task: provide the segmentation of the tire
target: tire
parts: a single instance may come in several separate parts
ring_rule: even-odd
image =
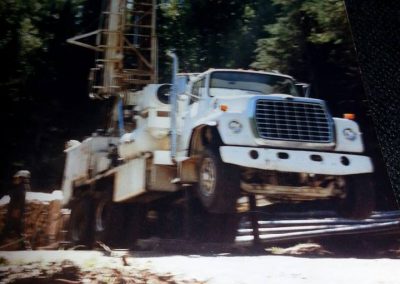
[[[125,236],[123,243],[124,246],[130,248],[134,248],[136,243],[138,239],[143,237],[147,237],[145,230],[148,226],[148,223],[146,219],[147,211],[148,213],[146,206],[143,204],[134,203],[136,204],[127,204],[124,210],[124,221],[123,225],[122,232]]]
[[[160,219],[157,225],[159,231],[158,235],[162,238],[169,239],[176,239],[184,237],[184,218],[183,213],[184,209],[180,207],[176,206],[166,206],[163,210],[159,211]]]
[[[113,202],[110,194],[105,193],[96,203],[96,207],[94,217],[95,238],[97,242],[98,241],[102,242],[109,246],[119,246],[122,240],[120,238],[124,236],[123,232],[123,228],[124,214],[122,206]]]
[[[69,229],[69,233],[71,241],[75,245],[83,245],[88,248],[92,248],[94,237],[94,225],[93,221],[94,213],[94,203],[92,198],[88,197],[81,197],[73,201],[71,208],[70,224]]]
[[[237,167],[232,165],[223,163],[217,151],[213,149],[206,149],[203,153],[198,165],[199,181],[196,189],[197,195],[202,204],[209,213],[226,214],[236,212],[236,203],[240,193],[240,175]]]
[[[375,191],[371,179],[369,175],[355,175],[346,177],[346,197],[338,201],[338,206],[337,210],[338,214],[342,217],[353,219],[364,219],[370,216],[375,207]]]

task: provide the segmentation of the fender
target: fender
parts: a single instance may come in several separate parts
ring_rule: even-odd
[[[192,142],[192,137],[195,132],[205,127],[217,127],[221,116],[223,113],[212,111],[207,116],[199,118],[192,118],[188,116],[186,118],[182,130],[178,132],[180,132],[180,136],[178,142],[178,149],[179,149],[177,157],[178,160],[184,159],[188,157],[188,151]]]
[[[207,122],[204,124],[199,126],[201,127],[208,126],[217,126],[218,124],[218,122],[216,121],[209,121]]]
[[[192,147],[194,146],[197,148],[201,148],[202,146],[202,140],[201,136],[204,128],[212,128],[216,129],[218,125],[218,121],[212,120],[211,120],[204,123],[198,125],[194,128],[193,128],[184,145],[180,145],[182,146],[181,151],[178,152],[178,160],[182,161],[187,159],[190,158],[190,155]]]

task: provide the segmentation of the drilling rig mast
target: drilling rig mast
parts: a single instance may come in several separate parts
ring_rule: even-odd
[[[81,35],[76,36],[68,40],[69,43],[92,49],[96,52],[95,66],[91,69],[89,77],[89,86],[90,90],[89,95],[92,98],[103,99],[112,96],[117,96],[123,100],[124,94],[128,91],[136,91],[148,84],[157,82],[157,41],[155,25],[156,23],[156,0],[103,0],[103,4],[102,19],[97,30]],[[95,36],[95,44],[88,44],[81,41],[82,39]]]

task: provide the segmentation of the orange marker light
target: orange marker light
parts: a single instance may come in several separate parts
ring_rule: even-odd
[[[351,113],[347,113],[343,114],[343,116],[345,119],[354,120],[355,118],[355,114]]]
[[[228,106],[224,104],[220,105],[220,110],[224,112],[226,112],[228,110]]]

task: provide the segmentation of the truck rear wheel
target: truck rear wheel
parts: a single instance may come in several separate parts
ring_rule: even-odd
[[[93,218],[94,218],[93,202],[92,198],[88,197],[80,197],[72,202],[69,232],[70,238],[74,245],[83,245],[89,248],[91,248],[93,244],[94,230]]]
[[[122,230],[123,214],[122,206],[113,202],[110,194],[105,193],[96,203],[95,216],[94,220],[95,228],[95,237],[96,241],[100,241],[108,245],[113,246],[117,246],[121,240],[121,238],[125,234],[121,234]]]
[[[355,175],[346,177],[346,197],[338,201],[337,211],[339,215],[346,218],[357,219],[363,219],[369,217],[374,209],[375,205],[375,193],[370,176],[368,175]]]
[[[240,175],[236,167],[232,165],[223,163],[216,149],[205,149],[200,160],[198,168],[199,177],[199,181],[197,185],[197,194],[201,202],[208,212],[222,214],[236,212],[236,203],[240,193]]]
[[[124,211],[124,223],[121,234],[126,235],[123,240],[123,244],[125,247],[134,248],[138,239],[142,237],[147,237],[146,230],[148,228],[147,215],[148,211],[145,205],[137,203],[135,204],[127,204]]]

